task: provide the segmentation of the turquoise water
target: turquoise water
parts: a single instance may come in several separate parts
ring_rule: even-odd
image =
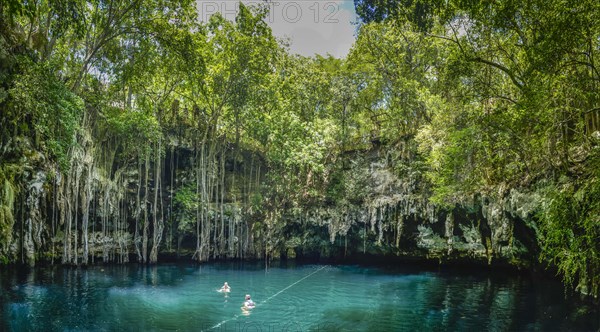
[[[563,288],[556,281],[542,280],[533,281],[528,277],[477,272],[443,271],[425,271],[414,268],[386,268],[351,266],[305,265],[287,264],[265,270],[261,264],[220,263],[200,265],[163,265],[148,267],[138,265],[93,267],[84,269],[55,267],[24,271],[0,270],[2,289],[0,297],[2,329],[12,331],[152,331],[156,330],[185,331],[412,331],[483,330],[494,331],[517,330],[573,330],[596,331],[600,326],[597,307],[577,305],[565,298]],[[241,310],[245,294],[251,294],[258,307],[247,313]],[[216,292],[225,280],[233,288],[230,294]]]

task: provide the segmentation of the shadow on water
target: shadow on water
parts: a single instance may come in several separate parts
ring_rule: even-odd
[[[458,331],[468,330],[513,331],[531,330],[544,331],[600,331],[600,308],[591,304],[581,303],[575,304],[565,298],[564,288],[559,282],[546,280],[540,284],[531,279],[519,276],[492,276],[487,273],[466,274],[425,272],[416,274],[409,274],[394,281],[381,283],[373,292],[379,303],[371,309],[355,305],[364,301],[360,296],[340,307],[324,311],[318,323],[311,326],[310,331]],[[391,271],[374,269],[365,269],[363,273],[368,275],[387,274]],[[348,273],[357,267],[348,266],[341,269]]]

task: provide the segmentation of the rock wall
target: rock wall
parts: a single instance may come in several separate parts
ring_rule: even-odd
[[[158,163],[150,161],[126,162],[115,157],[116,151],[99,147],[85,134],[73,154],[70,170],[65,174],[37,165],[31,166],[15,204],[15,224],[9,244],[4,246],[4,255],[12,261],[33,265],[39,260],[72,264],[89,264],[99,262],[148,262],[147,254],[155,243],[159,256],[170,255],[194,257],[199,242],[204,251],[203,259],[256,259],[286,257],[349,258],[363,256],[395,257],[420,260],[451,261],[485,264],[505,264],[526,268],[536,262],[538,253],[535,222],[531,221],[540,198],[534,193],[513,188],[491,193],[457,197],[454,206],[438,206],[430,201],[431,193],[420,172],[418,157],[409,149],[376,147],[369,151],[354,151],[333,167],[320,201],[301,204],[287,202],[277,209],[268,204],[268,186],[260,185],[269,171],[263,160],[249,151],[225,154],[210,167],[214,189],[210,200],[198,201],[196,157],[192,146],[170,143]],[[176,195],[187,187],[194,194],[189,204],[177,202]]]
[[[329,206],[309,207],[300,212],[286,214],[289,226],[283,233],[287,241],[282,251],[287,255],[314,256],[336,258],[350,257],[358,255],[389,256],[413,259],[433,259],[442,262],[458,261],[485,264],[507,264],[521,268],[535,264],[538,251],[535,224],[532,220],[539,198],[536,194],[515,189],[485,195],[479,194],[468,197],[459,197],[453,207],[437,206],[429,200],[430,192],[417,171],[398,172],[397,164],[391,161],[387,153],[383,149],[371,151],[359,162],[345,170],[346,178],[363,178],[363,184],[360,202],[350,202],[344,199]]]

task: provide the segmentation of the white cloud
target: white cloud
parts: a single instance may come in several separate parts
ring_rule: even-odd
[[[357,21],[352,0],[339,0],[335,1],[315,0],[276,1],[268,2],[270,14],[267,20],[272,29],[275,36],[289,39],[291,52],[307,56],[318,54],[323,55],[330,54],[336,57],[342,57],[346,56],[354,41],[356,27],[353,23]],[[201,20],[206,21],[211,14],[219,12],[226,18],[233,20],[236,14],[238,2],[227,0],[197,0],[198,12]],[[243,0],[244,4],[251,5],[265,2],[257,0],[251,1]]]

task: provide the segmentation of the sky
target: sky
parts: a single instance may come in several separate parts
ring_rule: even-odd
[[[353,0],[269,0],[270,15],[266,20],[271,27],[275,36],[288,40],[290,47],[290,52],[308,56],[319,54],[325,56],[329,54],[337,58],[346,57],[355,39],[358,19],[355,12]],[[238,0],[197,0],[197,7],[200,20],[205,21],[214,13],[219,12],[226,18],[231,20],[235,18],[238,5]],[[250,5],[264,3],[260,0],[242,0],[243,4]]]

